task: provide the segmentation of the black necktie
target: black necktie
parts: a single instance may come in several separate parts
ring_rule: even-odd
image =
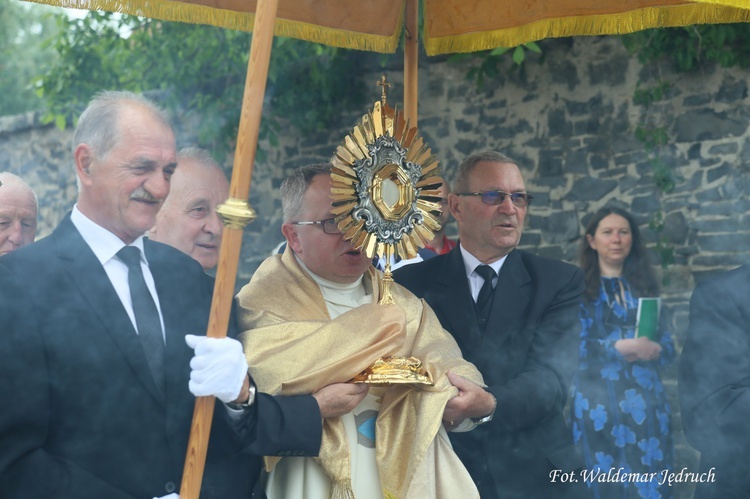
[[[479,314],[482,318],[486,316],[485,311],[490,305],[493,292],[492,280],[496,275],[495,271],[488,265],[480,265],[475,268],[475,272],[481,276],[484,280],[484,284],[480,290],[476,303]]]
[[[133,246],[125,246],[116,255],[128,266],[128,281],[138,333],[147,360],[158,389],[163,395],[164,391],[164,357],[165,347],[159,314],[153,299],[144,279],[141,267],[140,250]]]

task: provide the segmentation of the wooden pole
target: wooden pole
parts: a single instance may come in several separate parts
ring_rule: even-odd
[[[278,0],[258,0],[245,87],[243,98],[233,170],[230,186],[229,219],[235,214],[239,222],[231,223],[223,216],[227,225],[223,233],[209,322],[207,336],[217,338],[225,337],[231,312],[244,225],[254,218],[254,213],[247,203],[257,146],[261,117],[274,31]],[[180,491],[180,499],[198,499],[202,481],[215,402],[214,397],[198,397],[196,401]]]
[[[404,108],[405,116],[411,127],[416,127],[418,119],[418,40],[419,0],[406,0],[405,27],[404,68]]]

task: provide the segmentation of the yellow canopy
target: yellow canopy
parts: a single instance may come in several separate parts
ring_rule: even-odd
[[[424,0],[424,25],[423,42],[428,55],[485,50],[501,46],[512,47],[531,41],[554,37],[589,35],[623,34],[651,28],[717,23],[750,22],[750,0]],[[396,51],[403,26],[405,0],[280,0],[275,27],[275,35],[296,38],[346,48],[389,53]],[[257,0],[26,0],[39,3],[79,9],[109,11],[173,21],[220,26],[231,29],[252,31]]]
[[[417,0],[264,0],[259,3],[255,0],[25,0],[54,6],[116,12],[164,20],[211,25],[254,32],[240,122],[229,200],[222,207],[228,221],[224,230],[207,336],[225,337],[230,313],[244,225],[256,216],[247,202],[255,156],[273,35],[283,36],[347,48],[390,53],[395,52],[405,23],[407,27],[404,71],[405,89],[404,93],[405,109],[410,124],[416,125],[417,81]],[[424,0],[424,26],[423,41],[428,55],[485,50],[501,46],[511,47],[543,38],[582,35],[623,34],[654,27],[750,21],[750,0]],[[200,491],[214,404],[214,397],[197,397],[180,494],[182,499],[197,499]]]

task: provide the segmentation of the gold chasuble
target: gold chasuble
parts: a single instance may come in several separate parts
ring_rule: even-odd
[[[396,283],[390,289],[397,305],[377,305],[377,269],[370,267],[363,280],[366,290],[373,293],[373,304],[362,305],[331,319],[319,286],[298,262],[290,248],[284,254],[272,256],[263,263],[239,294],[241,338],[254,380],[261,391],[275,395],[309,394],[329,384],[348,381],[384,356],[418,357],[433,378],[435,386],[396,384],[384,389],[375,432],[376,457],[383,497],[387,498],[424,497],[479,497],[475,485],[445,438],[439,437],[445,405],[458,392],[445,375],[449,369],[483,386],[483,379],[473,364],[462,359],[460,350],[451,335],[444,331],[434,313],[424,302]],[[349,443],[341,418],[324,419],[321,449],[316,461],[331,480],[330,498],[353,498]],[[281,457],[266,457],[266,467],[270,471]]]

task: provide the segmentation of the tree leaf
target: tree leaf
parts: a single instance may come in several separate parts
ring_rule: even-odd
[[[66,126],[66,121],[67,123],[66,116],[63,114],[57,114],[55,117],[55,126],[60,130],[65,130]]]
[[[512,47],[497,47],[491,51],[489,55],[494,56],[498,56],[503,54],[510,50],[511,50]]]
[[[541,53],[541,49],[536,42],[529,42],[523,44],[524,47],[532,51],[537,53]]]

